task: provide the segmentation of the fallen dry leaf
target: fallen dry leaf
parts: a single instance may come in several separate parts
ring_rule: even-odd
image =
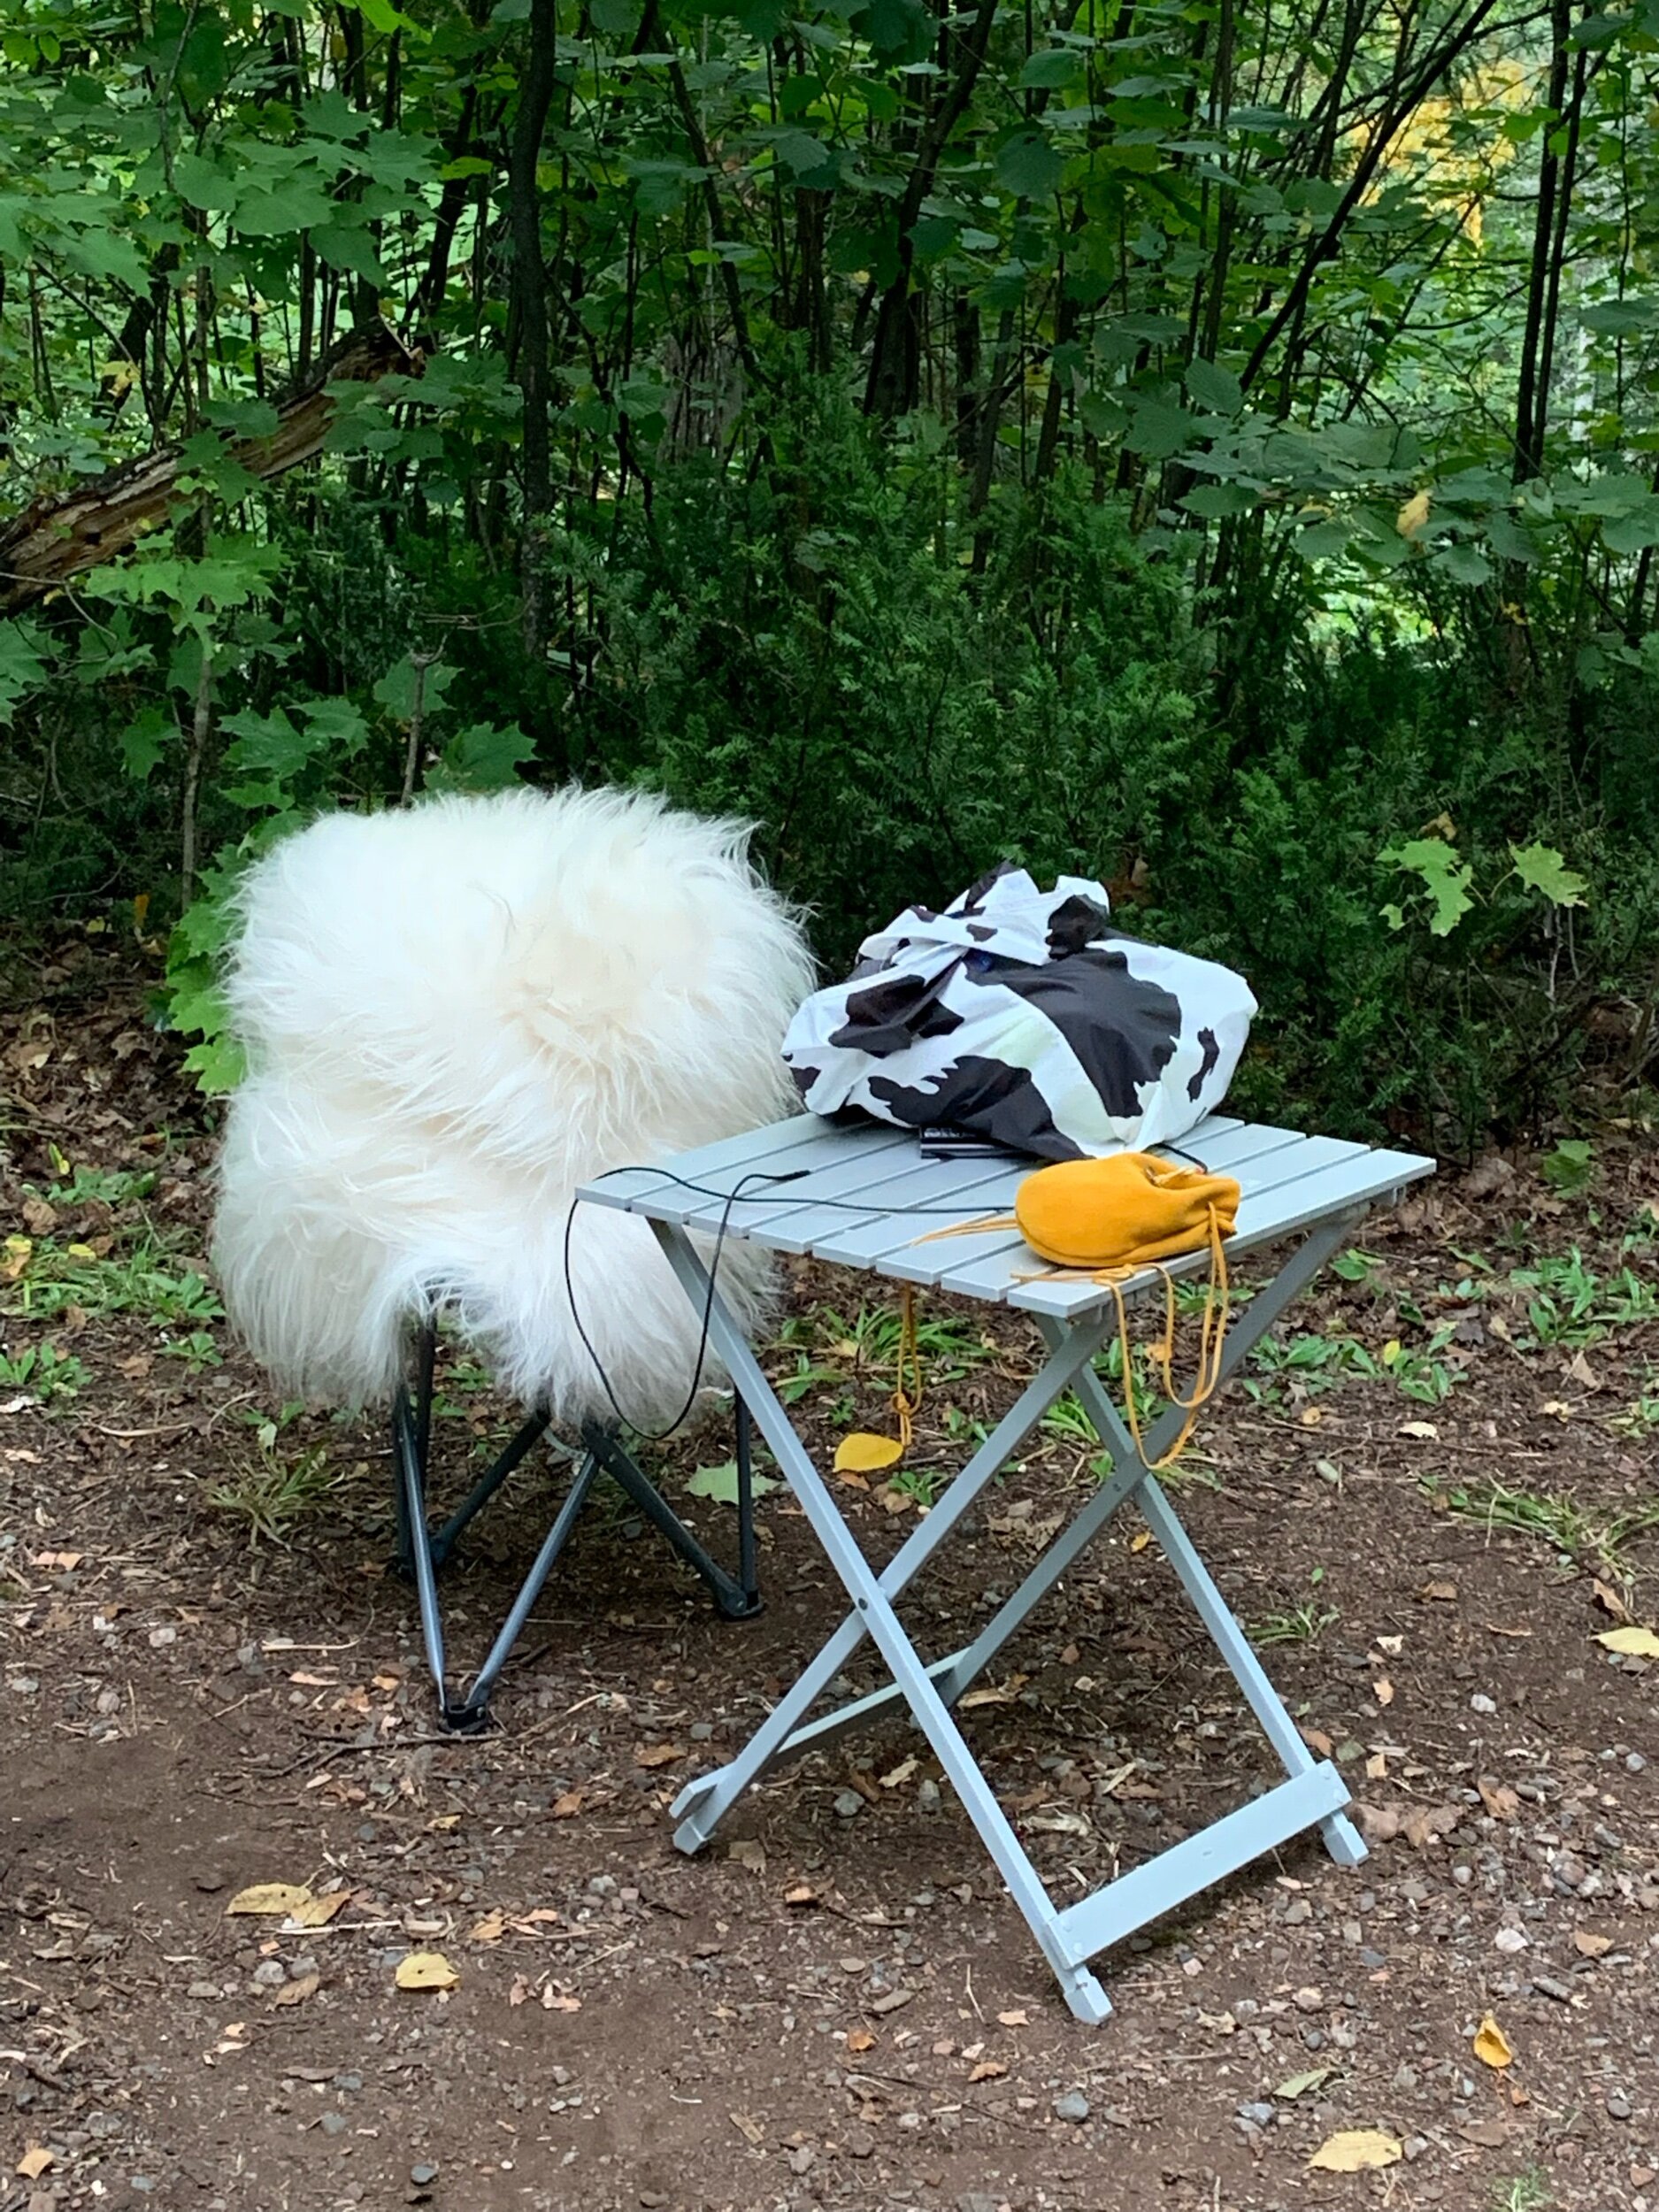
[[[1340,2173],[1350,2173],[1388,2167],[1399,2162],[1403,2154],[1402,2142],[1377,2129],[1341,2131],[1330,2137],[1309,2160],[1310,2168]]]
[[[1651,1658],[1659,1657],[1659,1636],[1650,1628],[1632,1624],[1601,1633],[1593,1640],[1601,1646],[1622,1655]]]
[[[642,1768],[656,1769],[673,1763],[686,1755],[686,1747],[671,1743],[657,1744],[636,1747],[634,1754],[635,1763]]]
[[[902,1447],[897,1440],[869,1432],[856,1432],[844,1436],[837,1446],[833,1464],[837,1474],[872,1472],[894,1465],[902,1455]]]
[[[763,2131],[752,2117],[745,2114],[733,2112],[728,2116],[733,2124],[753,2147],[758,2147],[764,2140]]]
[[[1293,2076],[1276,2087],[1271,2094],[1277,2099],[1290,2101],[1322,2086],[1337,2070],[1333,2066],[1317,2067]]]
[[[1568,1376],[1579,1383],[1591,1392],[1598,1392],[1601,1387],[1601,1379],[1591,1366],[1583,1351],[1579,1350],[1575,1353],[1566,1370]]]
[[[542,2008],[567,2014],[574,2014],[581,2009],[581,2001],[573,1995],[557,1992],[549,1985],[542,1991],[541,2001]]]
[[[1484,2016],[1472,2040],[1473,2054],[1486,2066],[1495,2070],[1502,2070],[1513,2063],[1515,2054],[1502,2028],[1490,2012]]]
[[[856,2027],[849,2032],[845,2039],[845,2047],[850,2054],[864,2054],[875,2047],[878,2039],[871,2031],[863,2027]]]
[[[1574,1932],[1572,1938],[1574,1947],[1581,1956],[1593,1959],[1604,1955],[1612,1947],[1612,1939],[1581,1929]]]
[[[1593,1593],[1596,1601],[1615,1621],[1621,1624],[1628,1623],[1631,1617],[1628,1607],[1622,1595],[1602,1579],[1596,1578],[1593,1579]]]
[[[818,1893],[810,1885],[804,1882],[797,1882],[784,1893],[783,1901],[789,1907],[802,1908],[817,1904],[819,1901]]]
[[[919,1765],[919,1759],[913,1755],[907,1757],[888,1772],[879,1778],[880,1787],[888,1791],[901,1787],[914,1776]]]
[[[1454,1602],[1458,1596],[1457,1585],[1448,1580],[1432,1580],[1424,1586],[1419,1594],[1420,1598],[1426,1601],[1444,1602]]]
[[[1488,1813],[1494,1818],[1509,1819],[1516,1816],[1519,1809],[1520,1801],[1516,1791],[1492,1777],[1482,1777],[1478,1779],[1477,1787]]]
[[[530,1985],[526,1977],[520,1975],[514,1978],[508,1993],[508,2002],[511,2007],[516,2008],[525,2004],[530,1993]]]
[[[1386,1757],[1380,1750],[1368,1755],[1365,1765],[1366,1778],[1372,1780],[1381,1780],[1387,1778],[1388,1770]]]
[[[1452,1805],[1429,1807],[1409,1804],[1374,1807],[1360,1802],[1354,1809],[1363,1832],[1371,1842],[1387,1842],[1402,1837],[1417,1849],[1423,1849],[1451,1832],[1462,1817],[1462,1808]]]
[[[1000,2024],[1010,2028],[1029,2025],[1028,2014],[1023,2009],[1012,2009],[997,2013],[997,2018]]]
[[[290,1922],[303,1929],[317,1929],[327,1925],[349,1901],[351,1893],[347,1889],[342,1889],[319,1896],[309,1896],[288,1916]]]
[[[726,1856],[757,1875],[764,1875],[766,1864],[766,1856],[764,1845],[757,1839],[740,1839],[728,1846]]]
[[[411,1953],[402,1960],[396,1970],[395,1981],[398,1989],[415,1992],[448,1991],[458,1985],[460,1976],[443,1955],[438,1952]]]
[[[44,2147],[31,2146],[18,2162],[14,2172],[32,2182],[41,2177],[55,2162],[53,2152]]]
[[[276,1993],[273,2001],[277,2007],[295,2007],[303,2002],[315,1993],[320,1985],[320,1975],[316,1972],[310,1972],[284,1985]]]
[[[237,1893],[226,1907],[227,1916],[292,1916],[313,1901],[311,1891],[303,1886],[273,1882],[252,1886]]]
[[[969,2078],[971,2084],[990,2079],[1000,2078],[1007,2075],[1007,2066],[997,2060],[982,2060],[972,2067]]]
[[[1374,1695],[1379,1704],[1385,1709],[1392,1704],[1394,1695],[1394,1685],[1386,1676],[1378,1678],[1372,1686]]]
[[[582,1793],[579,1789],[565,1792],[556,1799],[550,1809],[552,1818],[564,1819],[574,1816],[581,1810],[583,1801]]]
[[[506,1931],[506,1916],[499,1909],[494,1909],[474,1924],[469,1932],[469,1939],[474,1943],[489,1945],[499,1942]]]
[[[1151,1541],[1150,1531],[1143,1528],[1136,1532],[1130,1540],[1129,1550],[1133,1554],[1137,1554],[1144,1550]]]
[[[1437,1440],[1439,1432],[1434,1424],[1421,1420],[1411,1420],[1402,1425],[1397,1432],[1401,1436],[1425,1440]]]

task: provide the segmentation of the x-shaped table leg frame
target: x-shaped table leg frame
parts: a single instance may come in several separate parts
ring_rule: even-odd
[[[1087,1962],[1150,1921],[1313,1825],[1339,1864],[1359,1863],[1366,1848],[1343,1811],[1350,1793],[1335,1768],[1310,1751],[1091,1364],[1116,1325],[1109,1309],[1071,1323],[1042,1321],[1048,1360],[882,1571],[872,1568],[724,1302],[713,1297],[709,1333],[854,1606],[734,1760],[689,1784],[674,1802],[676,1847],[689,1854],[705,1845],[731,1806],[762,1774],[902,1702],[927,1740],[1056,1975],[1072,2014],[1089,2024],[1108,2017],[1111,2005]],[[1286,1781],[1075,1903],[1057,1909],[964,1739],[949,1710],[1040,1602],[1128,1501],[1134,1500],[1286,1771]],[[931,1664],[918,1655],[894,1602],[972,1509],[983,1491],[1066,1388],[1075,1388],[1112,1460],[1110,1474],[970,1645]],[[1227,1377],[1354,1231],[1363,1208],[1321,1224],[1232,1323],[1221,1372]],[[892,1676],[889,1686],[810,1722],[808,1717],[867,1634]],[[672,1268],[700,1312],[710,1297],[707,1271],[683,1230],[653,1224]],[[1147,1459],[1156,1461],[1186,1416],[1171,1407],[1146,1436]]]

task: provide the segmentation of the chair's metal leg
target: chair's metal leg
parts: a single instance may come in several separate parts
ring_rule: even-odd
[[[503,1449],[495,1463],[431,1540],[434,1563],[442,1569],[465,1528],[498,1491],[549,1425],[549,1415],[541,1412],[532,1417]]]
[[[614,1434],[590,1423],[583,1431],[584,1445],[674,1549],[708,1585],[723,1617],[738,1620],[752,1617],[761,1609],[758,1597],[742,1587],[710,1555],[619,1443]]]
[[[435,1571],[425,1509],[425,1459],[419,1449],[419,1424],[406,1391],[400,1389],[394,1402],[394,1431],[400,1547],[404,1547],[415,1577],[420,1620],[426,1658],[442,1703],[445,1701],[445,1651],[441,1614],[435,1587]]]
[[[551,1571],[568,1540],[598,1468],[596,1458],[589,1452],[584,1458],[532,1567],[482,1665],[478,1671],[463,1701],[443,1703],[443,1724],[456,1732],[476,1732],[487,1724],[489,1696],[539,1597]]]
[[[740,1411],[737,1445],[740,1574],[736,1580],[713,1559],[611,1432],[591,1424],[584,1432],[585,1456],[512,1606],[464,1697],[450,1699],[436,1577],[466,1526],[503,1486],[550,1425],[548,1413],[533,1414],[442,1527],[434,1532],[427,1522],[426,1499],[431,1440],[436,1330],[428,1323],[416,1336],[413,1388],[400,1384],[393,1402],[394,1491],[398,1565],[414,1577],[425,1650],[444,1725],[458,1732],[474,1732],[487,1723],[488,1698],[569,1537],[600,1469],[610,1473],[646,1517],[709,1586],[725,1618],[749,1619],[763,1609],[757,1585],[749,1436],[746,1412]]]

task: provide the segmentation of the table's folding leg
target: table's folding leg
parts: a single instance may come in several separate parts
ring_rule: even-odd
[[[1103,1327],[1081,1331],[1056,1350],[956,1477],[943,1499],[915,1529],[877,1579],[888,1597],[898,1596],[937,1548],[943,1542],[1057,1396],[1068,1387],[1103,1340]],[[675,1801],[676,1844],[693,1852],[707,1841],[729,1806],[783,1753],[805,1717],[856,1650],[867,1630],[856,1610],[822,1647],[733,1763],[688,1785]],[[777,1419],[787,1422],[744,1342],[745,1364]],[[676,1269],[701,1267],[694,1254],[675,1246],[673,1231],[658,1230]],[[847,1710],[863,1712],[902,1695],[896,1685]],[[740,1386],[774,1452],[777,1444],[747,1383]],[[681,1276],[701,1306],[706,1294],[695,1271]]]
[[[755,1359],[682,1231],[654,1224],[671,1265],[696,1305],[710,1302],[710,1338],[746,1400],[855,1608],[733,1763],[689,1786],[676,1802],[679,1847],[695,1850],[738,1795],[772,1763],[902,1698],[931,1745],[1079,2019],[1094,2024],[1108,2016],[1110,2003],[1086,1962],[1126,1934],[1317,1822],[1337,1857],[1363,1857],[1363,1847],[1340,1815],[1347,1786],[1329,1763],[1315,1763],[1089,1364],[1107,1327],[1097,1314],[1074,1324],[1045,1324],[1051,1357],[936,1508],[879,1577],[870,1565]],[[951,1717],[949,1706],[1129,1496],[1138,1495],[1180,1578],[1289,1772],[1286,1782],[1074,1905],[1058,1911]],[[920,1659],[891,1602],[966,1511],[980,1489],[1072,1379],[1114,1459],[1112,1475],[970,1647],[930,1667]],[[1353,1226],[1347,1216],[1310,1238],[1271,1286],[1252,1302],[1230,1334],[1224,1367],[1229,1372]],[[867,1632],[887,1663],[894,1685],[808,1728],[800,1724]],[[1171,1407],[1146,1440],[1151,1457],[1165,1448],[1184,1415]]]
[[[1321,1765],[1305,1742],[1156,1478],[1143,1472],[1136,1494],[1140,1509],[1289,1777],[1313,1774]],[[1309,1237],[1272,1283],[1253,1298],[1228,1337],[1222,1368],[1223,1379],[1232,1372],[1302,1287],[1354,1232],[1356,1217],[1346,1216]],[[1112,1453],[1115,1470],[1141,1469],[1141,1456],[1120,1414],[1091,1367],[1079,1378],[1078,1393],[1102,1440]],[[1317,1823],[1326,1849],[1336,1863],[1356,1866],[1367,1856],[1366,1847],[1345,1813],[1329,1811]],[[1148,1440],[1148,1456],[1156,1462],[1181,1414],[1171,1408]],[[1043,1336],[1053,1345],[1064,1340],[1062,1325],[1044,1323]]]

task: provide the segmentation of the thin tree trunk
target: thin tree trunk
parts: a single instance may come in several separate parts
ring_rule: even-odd
[[[205,638],[201,639],[201,659],[185,764],[180,808],[180,910],[191,903],[196,871],[197,805],[202,764],[211,726],[211,648]]]
[[[1540,158],[1525,326],[1516,397],[1512,480],[1518,485],[1540,473],[1542,462],[1540,436],[1540,406],[1548,407],[1541,375],[1545,319],[1555,234],[1555,214],[1563,161],[1550,142],[1563,114],[1570,57],[1571,0],[1551,0],[1553,52],[1547,102],[1552,119],[1544,134]]]
[[[509,181],[510,223],[512,243],[512,289],[518,334],[517,379],[523,396],[522,468],[523,526],[521,536],[522,632],[526,651],[539,668],[545,651],[545,546],[552,495],[549,411],[550,372],[547,278],[541,243],[541,199],[536,173],[557,73],[557,0],[531,0],[529,48],[511,142]]]

